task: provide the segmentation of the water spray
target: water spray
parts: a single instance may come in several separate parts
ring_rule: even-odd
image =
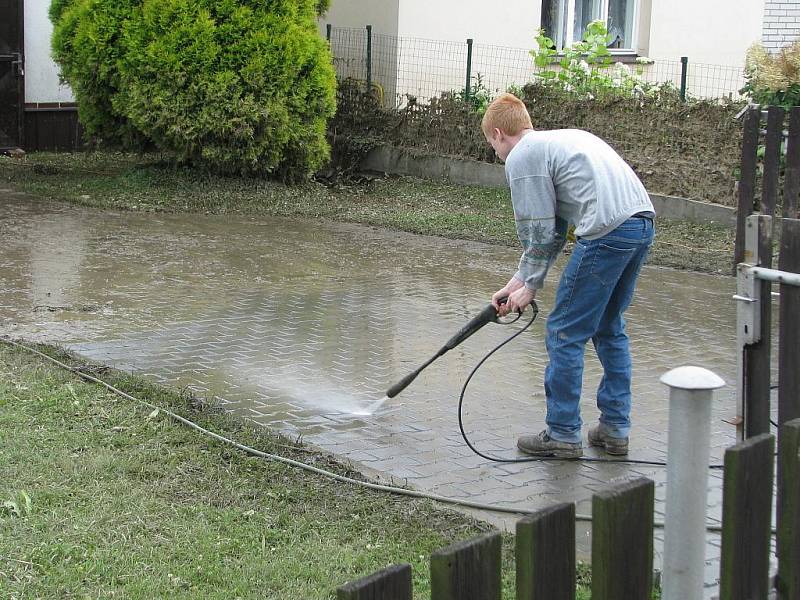
[[[490,303],[445,343],[436,354],[414,371],[410,373],[388,389],[385,396],[371,406],[368,410],[376,409],[386,401],[396,396],[412,383],[420,373],[437,359],[460,344],[490,322],[499,322],[499,316],[495,307]],[[534,300],[530,304],[534,312],[534,319],[538,312],[538,308]],[[505,304],[509,298],[505,296],[499,299],[499,304]],[[518,319],[522,312],[517,315]]]

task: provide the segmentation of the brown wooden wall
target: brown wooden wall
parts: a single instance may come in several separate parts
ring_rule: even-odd
[[[77,107],[72,103],[29,103],[25,105],[24,140],[23,148],[26,152],[43,151],[75,151],[83,149],[82,128],[78,120]]]

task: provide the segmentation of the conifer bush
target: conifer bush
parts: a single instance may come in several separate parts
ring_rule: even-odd
[[[288,179],[298,179],[316,170],[328,159],[329,149],[325,137],[326,123],[335,110],[335,75],[327,43],[317,34],[316,13],[327,8],[327,0],[55,0],[49,10],[54,25],[53,50],[64,80],[71,85],[79,106],[80,118],[88,134],[104,143],[131,149],[153,147],[178,161],[219,173],[273,175]]]

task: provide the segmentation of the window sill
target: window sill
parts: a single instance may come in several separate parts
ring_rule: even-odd
[[[616,62],[620,62],[624,64],[634,64],[640,56],[634,51],[622,51],[624,52],[614,53],[612,51],[612,59]]]
[[[625,64],[635,64],[639,56],[635,51],[626,51],[621,51],[611,53],[611,60],[612,64],[619,62]],[[551,59],[551,64],[558,64],[563,57],[563,55],[556,55]]]

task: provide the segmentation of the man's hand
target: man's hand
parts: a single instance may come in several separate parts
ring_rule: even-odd
[[[532,301],[535,295],[535,290],[527,290],[521,280],[512,277],[505,287],[495,293],[492,297],[492,304],[497,311],[499,316],[504,316],[513,310],[517,310],[524,311],[525,307]],[[504,304],[500,304],[499,300],[504,297],[508,297],[508,301]],[[512,304],[515,294],[518,295],[517,304]]]
[[[523,282],[513,277],[512,277],[504,287],[493,294],[491,303],[500,314],[501,309],[506,304],[500,305],[500,299],[508,297],[515,291],[523,287]]]
[[[521,288],[510,294],[508,300],[499,313],[501,317],[511,312],[518,312],[521,314],[528,307],[535,297],[537,291],[528,288],[523,285]]]

